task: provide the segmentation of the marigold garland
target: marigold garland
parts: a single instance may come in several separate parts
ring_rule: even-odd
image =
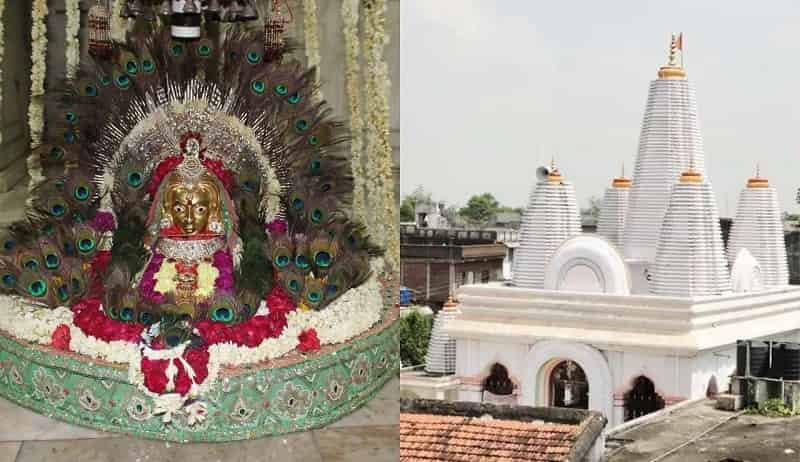
[[[304,33],[305,49],[308,67],[314,68],[315,83],[319,84],[320,80],[320,66],[321,58],[319,50],[319,38],[316,0],[303,0],[304,18]],[[323,98],[321,90],[317,90],[312,96],[319,102]]]
[[[66,76],[68,80],[73,80],[76,75],[80,59],[80,43],[78,35],[80,27],[80,17],[81,13],[79,4],[79,0],[65,0],[66,16]]]
[[[390,84],[388,73],[388,66],[384,59],[383,50],[389,40],[385,30],[386,0],[364,0],[365,20],[365,31],[364,48],[366,72],[367,142],[367,160],[366,173],[367,199],[374,202],[369,205],[369,210],[375,211],[367,217],[367,225],[373,238],[386,249],[385,258],[390,272],[396,272],[399,268],[399,235],[398,222],[399,218],[394,191],[393,166],[388,95]]]
[[[3,79],[3,75],[2,68],[4,59],[5,39],[4,22],[5,4],[5,0],[0,0],[0,107],[2,107],[3,95],[2,89]],[[0,145],[2,142],[2,130],[0,130]],[[0,126],[2,126],[2,115],[0,112]]]
[[[364,123],[361,105],[360,59],[360,45],[358,25],[359,19],[359,0],[343,0],[341,11],[344,25],[344,39],[346,56],[345,65],[345,88],[349,104],[351,137],[351,161],[354,183],[353,212],[353,218],[361,222],[365,222],[365,193],[364,168],[362,156]]]
[[[32,46],[31,58],[32,62],[31,77],[31,99],[28,112],[28,121],[31,140],[30,144],[32,149],[40,144],[44,126],[44,102],[42,98],[45,90],[44,86],[46,75],[47,28],[46,19],[48,12],[47,0],[33,0],[32,7],[32,19],[31,36]],[[28,169],[30,177],[29,188],[32,189],[43,181],[40,161],[32,151],[28,158]]]

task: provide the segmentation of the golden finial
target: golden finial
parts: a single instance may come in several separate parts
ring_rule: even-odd
[[[675,34],[674,32],[671,37],[671,41],[667,64],[659,68],[658,74],[659,78],[666,79],[682,79],[686,77],[686,72],[683,68],[683,33]],[[680,52],[681,61],[679,65],[677,60],[678,52]]]
[[[556,166],[554,156],[552,156],[551,161],[550,167],[550,171],[547,178],[548,182],[558,183],[563,181],[563,177],[560,172]]]
[[[629,188],[631,185],[631,180],[625,177],[625,167],[623,162],[621,166],[621,176],[613,179],[612,183],[612,187],[617,188]]]
[[[680,183],[700,183],[703,181],[703,177],[701,173],[697,172],[694,167],[694,158],[690,156],[688,170],[682,173],[680,179]]]
[[[448,296],[448,300],[443,305],[442,309],[446,311],[455,311],[457,306],[457,302],[453,300],[452,294]]]
[[[762,178],[760,175],[760,165],[757,161],[755,177],[748,179],[747,188],[765,188],[769,187],[769,182],[767,178]]]

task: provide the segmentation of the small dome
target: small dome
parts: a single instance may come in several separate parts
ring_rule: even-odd
[[[601,237],[589,235],[579,235],[571,238],[566,241],[555,251],[546,268],[544,284],[544,289],[572,292],[606,293],[610,294],[625,295],[630,294],[630,278],[627,267],[619,251],[609,242]]]

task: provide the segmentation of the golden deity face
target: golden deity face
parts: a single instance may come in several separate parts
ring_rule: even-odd
[[[195,182],[186,182],[178,175],[173,174],[170,178],[163,197],[162,216],[167,217],[171,223],[175,225],[182,234],[189,236],[210,232],[217,234],[221,234],[220,207],[220,190],[211,177],[206,174],[202,176]]]

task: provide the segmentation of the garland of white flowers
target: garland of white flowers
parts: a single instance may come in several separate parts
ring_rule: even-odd
[[[80,58],[80,43],[78,35],[80,27],[80,17],[81,13],[80,9],[79,0],[65,0],[66,16],[66,76],[69,81],[75,79]]]
[[[121,14],[122,12],[122,4],[124,0],[113,0],[110,11],[111,17],[111,37],[113,41],[124,42],[126,37],[127,25],[127,18],[123,18]]]
[[[314,67],[315,82],[319,85],[320,81],[320,68],[321,58],[319,48],[319,36],[316,0],[303,0],[304,18],[304,33],[305,49],[308,67]],[[315,91],[313,97],[318,101],[322,100],[322,95],[321,90]]]
[[[2,107],[3,94],[2,89],[3,79],[3,75],[2,70],[4,57],[5,39],[4,22],[5,4],[5,0],[0,0],[0,107]],[[3,124],[2,120],[2,111],[0,111],[0,128]],[[0,144],[2,144],[2,130],[0,130]]]
[[[364,124],[361,106],[361,91],[359,58],[360,54],[358,29],[359,15],[359,0],[343,0],[341,12],[344,24],[344,36],[346,57],[345,66],[345,88],[349,104],[351,137],[351,161],[354,183],[353,212],[353,218],[361,222],[365,222],[365,210],[364,169],[362,156],[363,144],[363,130]]]
[[[364,48],[366,72],[367,150],[366,194],[369,201],[375,201],[369,205],[370,212],[367,223],[372,237],[385,248],[386,262],[390,270],[396,272],[399,267],[399,235],[398,222],[399,218],[394,191],[393,166],[388,95],[390,84],[388,73],[388,67],[383,54],[384,48],[389,41],[385,30],[386,0],[364,0],[365,20],[365,31]]]
[[[299,334],[306,329],[314,328],[321,345],[342,343],[366,331],[380,321],[383,311],[382,288],[377,276],[383,271],[383,260],[379,258],[370,262],[374,273],[367,282],[348,291],[322,311],[307,311],[297,310],[287,315],[287,324],[279,337],[265,339],[259,346],[251,348],[230,343],[212,345],[209,350],[208,376],[203,383],[198,385],[197,392],[202,393],[211,389],[223,366],[240,366],[282,357],[296,348],[299,343]],[[145,388],[141,364],[142,353],[138,345],[123,341],[106,342],[85,334],[82,330],[73,324],[73,313],[69,308],[63,307],[52,309],[34,305],[19,296],[0,296],[0,329],[18,339],[49,346],[52,340],[52,333],[61,324],[67,325],[70,331],[70,350],[89,357],[119,364],[128,364],[129,381],[151,396],[157,396]],[[262,304],[258,315],[268,314],[268,306]]]
[[[28,169],[30,177],[29,186],[31,190],[43,180],[40,160],[33,150],[40,144],[44,126],[44,104],[43,99],[46,74],[47,28],[46,19],[48,12],[47,0],[33,0],[32,7],[32,26],[31,30],[32,50],[31,58],[32,62],[31,77],[31,98],[28,113],[28,121],[30,133],[32,151],[28,158]]]

